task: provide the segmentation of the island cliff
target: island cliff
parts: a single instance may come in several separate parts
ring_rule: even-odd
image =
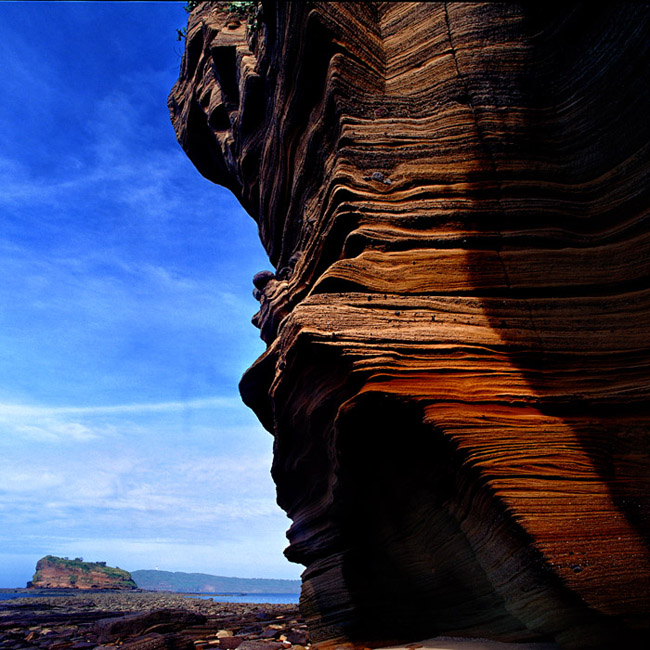
[[[347,642],[372,645],[445,633],[505,640],[555,639],[565,649],[646,648],[650,615],[650,280],[650,10],[635,4],[522,5],[502,3],[266,2],[233,12],[226,3],[205,3],[190,13],[181,74],[168,103],[179,142],[203,176],[230,189],[253,218],[275,270],[253,278],[261,309],[254,319],[268,348],[241,380],[242,397],[274,436],[273,472],[279,503],[292,519],[287,557],[305,565],[301,602],[314,641],[324,645]]]
[[[80,558],[72,560],[55,556],[49,555],[42,558],[37,562],[36,571],[31,582],[27,587],[40,588],[67,589],[71,588],[84,590],[89,589],[106,589],[129,590],[138,588],[128,572],[118,568],[108,567],[105,562],[85,562]]]

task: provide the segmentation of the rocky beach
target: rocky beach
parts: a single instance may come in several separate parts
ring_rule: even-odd
[[[139,592],[72,592],[65,595],[44,595],[14,598],[0,602],[0,649],[15,650],[35,648],[51,650],[76,650],[119,647],[125,650],[205,650],[214,648],[250,650],[303,650],[310,647],[305,625],[295,604],[254,604],[222,603],[179,594]]]
[[[71,591],[65,595],[53,595],[43,594],[0,601],[0,650],[18,650],[36,648],[43,650],[93,650],[97,648],[120,648],[124,650],[311,650],[307,629],[296,604],[225,603],[193,597],[189,594],[140,592],[87,592]],[[441,636],[419,642],[377,650],[559,650],[555,643],[502,643],[479,638],[470,639]],[[26,590],[14,590],[18,595]]]

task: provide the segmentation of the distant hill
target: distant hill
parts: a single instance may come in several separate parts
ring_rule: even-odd
[[[287,593],[295,594],[300,592],[301,582],[297,580],[267,579],[252,579],[217,576],[199,573],[172,572],[155,570],[136,570],[131,572],[131,576],[139,588],[149,590],[194,593],[244,593],[248,594],[265,593]]]

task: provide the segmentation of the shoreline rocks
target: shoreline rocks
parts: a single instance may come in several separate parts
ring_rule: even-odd
[[[299,614],[297,605],[277,604],[222,603],[176,594],[144,592],[79,592],[56,596],[33,596],[0,601],[0,650],[25,650],[36,648],[43,650],[78,650],[119,647],[125,650],[203,650],[223,648],[227,650],[302,650],[309,647],[305,624]]]

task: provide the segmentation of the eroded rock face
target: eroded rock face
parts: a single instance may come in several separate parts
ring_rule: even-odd
[[[28,587],[38,588],[69,589],[106,589],[129,590],[138,588],[129,573],[121,569],[107,566],[105,562],[85,562],[79,558],[74,560],[49,555],[40,559],[36,565],[36,571],[31,582]]]
[[[650,11],[638,5],[574,5],[549,9],[500,3],[264,3],[254,31],[218,3],[206,4],[191,14],[181,75],[170,97],[170,112],[180,142],[202,175],[231,189],[254,219],[276,272],[255,276],[261,308],[255,320],[269,349],[242,378],[241,394],[275,438],[273,473],[280,503],[292,519],[288,557],[306,566],[301,604],[315,642],[372,644],[446,633],[506,640],[555,639],[564,648],[645,647],[650,615],[649,288],[650,242]]]

